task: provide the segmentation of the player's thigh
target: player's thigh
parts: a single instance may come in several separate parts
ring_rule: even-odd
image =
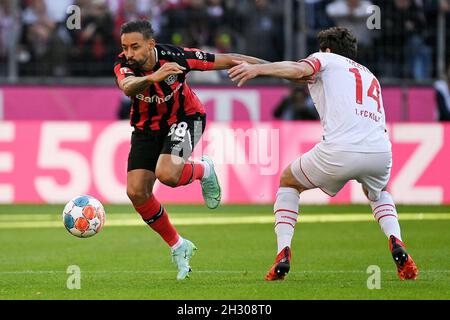
[[[192,154],[194,148],[201,138],[206,124],[205,115],[197,114],[196,115],[186,116],[182,118],[171,126],[164,138],[161,153],[158,159],[156,167],[156,174],[157,178],[170,184],[178,182],[186,161]]]
[[[148,132],[134,131],[132,134],[130,151],[128,157],[128,161],[127,172],[138,169],[143,169],[155,172],[157,162],[163,146],[164,138],[161,133],[157,132]]]
[[[342,154],[339,152],[328,151],[317,145],[315,147],[294,161],[291,165],[291,170],[293,175],[298,181],[302,185],[307,189],[319,188],[325,193],[330,196],[335,196],[349,180],[347,173],[344,168],[351,164],[351,160],[346,158],[347,154]]]
[[[132,133],[131,146],[128,158],[127,179],[127,194],[132,201],[141,201],[151,195],[155,179],[155,171],[156,165],[162,146],[162,140],[159,134],[155,133],[147,133],[136,131]]]
[[[185,163],[185,159],[181,157],[175,155],[169,154],[160,154],[157,162],[155,171],[157,179],[164,183],[169,185],[177,183],[182,173]]]
[[[373,153],[371,154],[365,154],[361,156],[365,158],[363,163],[364,167],[363,173],[358,177],[357,176],[357,181],[361,183],[365,194],[370,201],[376,201],[379,199],[381,191],[385,190],[390,178],[390,174],[392,166],[392,153]]]
[[[194,115],[182,117],[177,123],[172,124],[168,133],[164,139],[163,146],[161,152],[163,154],[171,155],[174,157],[178,157],[187,160],[191,155],[195,146],[200,140],[206,125],[206,120],[205,115],[196,114]],[[169,159],[168,157],[164,157],[165,159]]]

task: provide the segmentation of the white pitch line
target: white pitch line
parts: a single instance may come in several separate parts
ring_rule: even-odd
[[[121,271],[119,270],[115,270],[107,271],[109,270],[85,271],[81,270],[82,273],[93,274],[160,274],[173,273],[177,271],[173,270],[154,270],[152,271],[148,270],[142,271],[138,270],[134,271],[126,270]],[[298,271],[293,271],[289,274],[321,273],[319,274],[336,274],[357,273],[366,274],[366,270],[302,270]],[[7,274],[15,275],[34,274],[32,275],[45,274],[66,274],[66,271],[56,270],[58,271],[44,270],[24,270],[20,271],[0,271],[0,275],[9,275]],[[217,274],[257,274],[266,271],[246,270],[193,270],[194,273]],[[420,272],[423,273],[450,273],[450,270],[425,270],[421,269]],[[387,273],[395,273],[397,272],[394,270],[381,271]]]
[[[250,224],[274,224],[274,219],[273,215],[256,216],[234,216],[230,217],[222,216],[203,216],[177,217],[183,214],[177,214],[177,216],[171,218],[172,223],[179,226],[204,225]],[[62,227],[62,221],[35,220],[31,222],[24,219],[27,216],[33,217],[36,219],[38,215],[23,215],[15,214],[13,215],[0,215],[0,229],[31,228],[58,228]],[[372,214],[335,214],[299,215],[299,223],[322,223],[345,222],[353,222],[374,221]],[[402,213],[398,215],[400,221],[435,220],[450,220],[450,213]],[[111,215],[111,217],[106,219],[105,227],[128,226],[142,226],[143,222],[138,218],[131,217],[127,219],[118,219]],[[11,221],[14,217],[16,217],[17,221]],[[124,217],[121,213],[117,215]],[[43,217],[48,217],[48,215],[43,215]]]

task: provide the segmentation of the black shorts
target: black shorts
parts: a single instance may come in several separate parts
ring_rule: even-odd
[[[187,116],[175,123],[167,130],[145,132],[137,129],[132,133],[131,142],[131,146],[128,158],[128,171],[136,169],[146,169],[155,172],[157,162],[160,154],[172,154],[183,158],[186,160],[190,157],[195,146],[200,139],[204,131],[206,123],[206,119],[205,115],[199,114]]]

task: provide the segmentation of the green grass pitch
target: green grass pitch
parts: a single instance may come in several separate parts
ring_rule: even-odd
[[[86,239],[79,239],[69,234],[63,226],[61,216],[63,205],[0,205],[0,299],[151,299],[192,300],[273,299],[450,299],[450,206],[398,206],[403,239],[421,271],[417,281],[400,281],[397,277],[386,238],[372,217],[368,206],[302,206],[292,246],[293,256],[291,271],[285,281],[271,282],[264,281],[264,276],[274,260],[276,247],[271,206],[223,206],[213,211],[201,206],[167,206],[169,214],[181,235],[194,242],[199,248],[191,262],[193,271],[186,281],[176,281],[176,268],[171,262],[170,251],[164,242],[142,222],[130,206],[106,206],[107,219],[104,229],[96,236]],[[70,275],[66,272],[70,265],[77,265],[81,271],[80,289],[68,289],[67,282]],[[367,273],[368,267],[373,265],[380,267],[380,289],[369,289],[367,285],[371,273]]]

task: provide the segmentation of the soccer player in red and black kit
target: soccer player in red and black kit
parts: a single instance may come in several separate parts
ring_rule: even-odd
[[[135,128],[131,138],[131,147],[128,160],[127,193],[135,209],[149,226],[158,233],[171,248],[173,262],[177,265],[178,271],[177,280],[185,279],[190,271],[189,262],[196,248],[192,242],[181,237],[171,223],[165,210],[152,193],[153,186],[157,178],[163,184],[173,187],[183,186],[191,183],[195,180],[200,180],[203,195],[206,205],[213,210],[219,205],[221,198],[221,191],[212,161],[205,155],[199,163],[188,160],[194,147],[199,140],[205,128],[205,110],[200,101],[185,81],[188,71],[197,70],[201,71],[227,69],[237,64],[236,60],[243,60],[252,64],[265,63],[265,60],[236,54],[214,54],[191,48],[186,48],[165,44],[156,44],[150,22],[141,20],[125,23],[121,28],[121,41],[123,52],[119,55],[114,67],[118,85],[125,95],[131,97],[132,103],[130,115],[131,125]]]

